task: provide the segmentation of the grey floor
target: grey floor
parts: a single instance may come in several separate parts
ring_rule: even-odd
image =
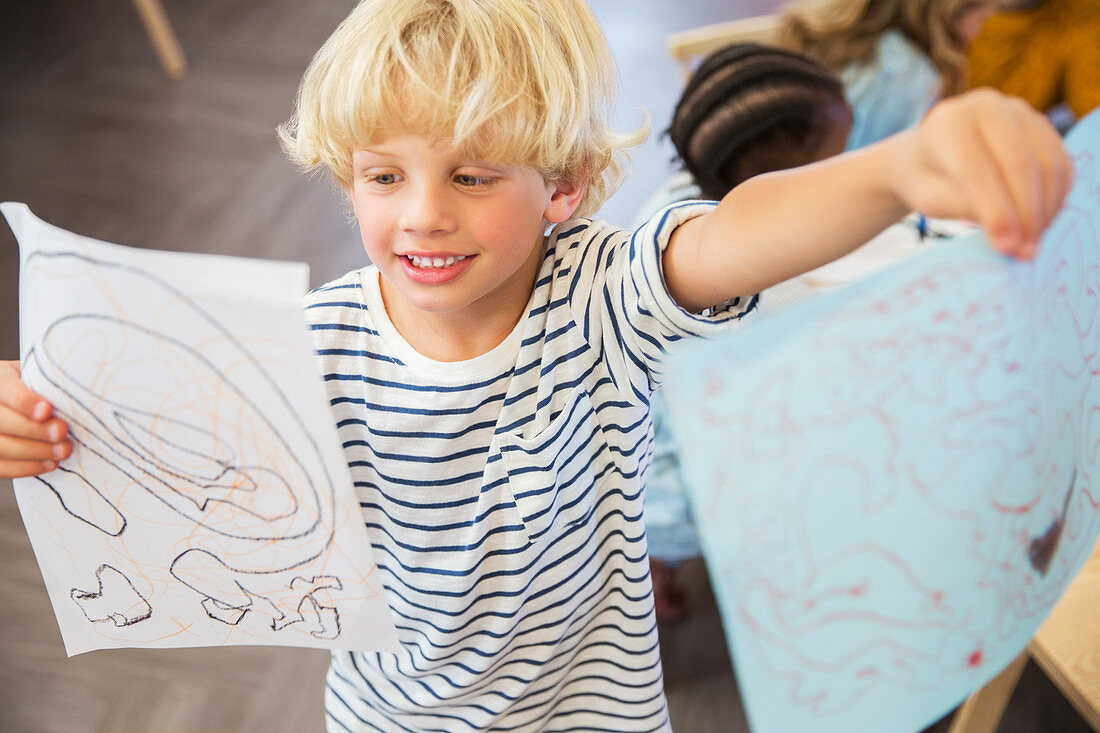
[[[273,130],[290,112],[294,90],[311,54],[351,6],[351,0],[165,0],[192,66],[189,78],[176,86],[164,82],[129,0],[12,0],[0,4],[0,200],[24,201],[43,219],[85,235],[136,246],[308,261],[316,285],[364,262],[355,232],[328,184],[303,177],[281,158]],[[0,733],[78,732],[313,731],[322,729],[321,698],[324,652],[267,648],[94,652],[68,660],[8,482],[0,484],[0,682]],[[635,174],[603,210],[607,219],[623,224],[669,170],[670,147],[660,138],[679,85],[679,70],[663,53],[664,36],[675,29],[767,11],[773,0],[681,0],[599,0],[593,3],[619,59],[624,92],[619,114],[623,126],[637,125],[646,106],[655,135],[635,155]],[[688,621],[662,631],[667,689],[676,730],[703,733],[747,730],[714,604],[701,561],[687,564],[684,575],[696,609]],[[1000,729],[1003,733],[1088,730],[1042,674],[1029,666]],[[17,251],[10,231],[0,227],[0,359],[17,357]]]

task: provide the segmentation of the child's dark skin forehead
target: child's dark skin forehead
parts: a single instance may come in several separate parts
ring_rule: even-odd
[[[819,160],[839,154],[845,150],[847,141],[854,122],[852,110],[845,100],[837,100],[832,103],[823,106],[820,111],[823,127],[823,135],[817,159]]]
[[[728,189],[755,175],[807,165],[839,154],[844,152],[853,121],[852,111],[845,101],[839,99],[821,105],[816,115],[812,132],[803,139],[778,132],[768,137],[767,142],[748,146],[744,153],[726,172],[724,176]],[[720,198],[726,191],[707,191],[712,198]]]

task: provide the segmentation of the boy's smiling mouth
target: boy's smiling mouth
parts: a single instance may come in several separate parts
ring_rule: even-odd
[[[462,275],[472,262],[476,259],[476,255],[459,255],[442,253],[438,254],[415,254],[409,253],[398,256],[398,260],[405,275],[411,281],[426,285],[438,285],[450,282]]]
[[[413,267],[424,269],[431,268],[448,268],[466,259],[466,255],[452,256],[437,256],[403,255],[411,263]]]

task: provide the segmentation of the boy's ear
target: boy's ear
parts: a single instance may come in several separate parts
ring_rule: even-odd
[[[584,185],[578,186],[566,181],[551,183],[551,198],[544,212],[544,218],[551,223],[560,223],[568,220],[576,210],[580,203],[585,189]]]

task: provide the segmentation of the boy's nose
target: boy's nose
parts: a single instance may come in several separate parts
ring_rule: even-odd
[[[446,192],[434,186],[422,186],[410,191],[404,207],[402,224],[405,231],[426,236],[450,232],[455,226],[452,205]]]

